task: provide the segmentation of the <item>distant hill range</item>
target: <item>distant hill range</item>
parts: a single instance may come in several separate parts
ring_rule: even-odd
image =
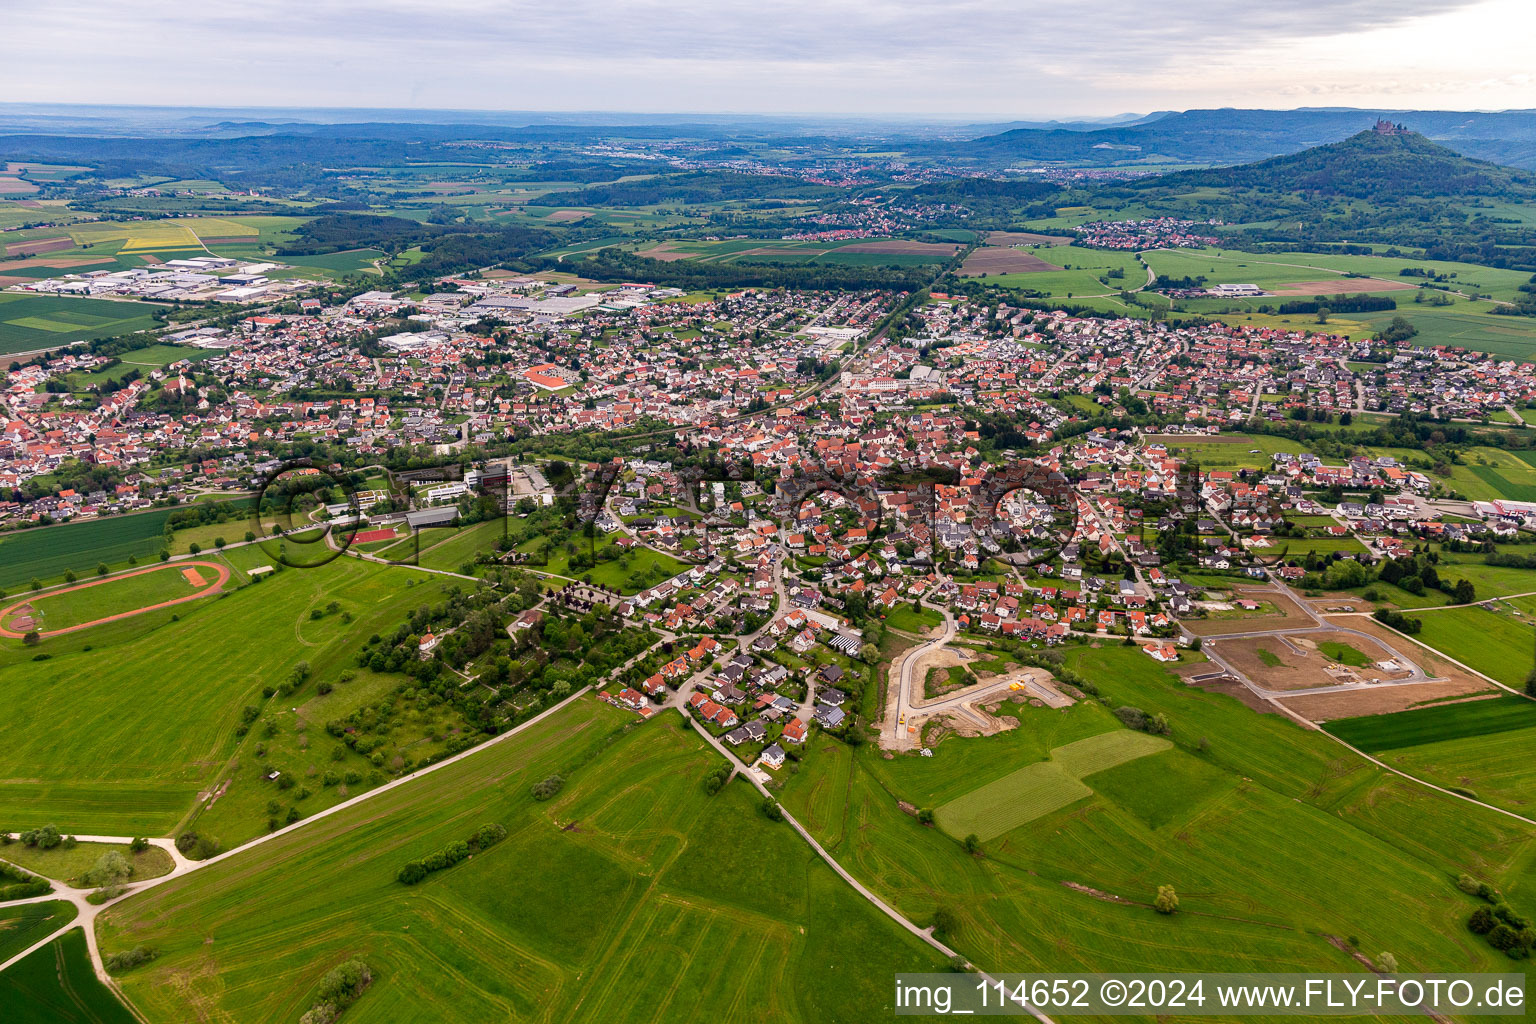
[[[1524,200],[1536,199],[1536,173],[1467,157],[1397,123],[1382,120],[1373,128],[1361,131],[1340,142],[1313,147],[1300,152],[1233,167],[1178,172],[1133,183],[1131,188],[1186,190],[1197,188],[1247,189],[1279,193],[1315,194],[1367,199],[1479,197]]]
[[[1080,124],[1068,127],[1021,127],[952,145],[954,155],[994,166],[1012,163],[1055,163],[1111,166],[1143,163],[1229,165],[1258,161],[1344,140],[1368,126],[1379,116],[1470,156],[1512,166],[1536,169],[1536,111],[1469,112],[1447,111],[1372,111],[1344,108],[1304,109],[1287,111],[1223,108],[1170,113],[1133,123],[1094,128]]]

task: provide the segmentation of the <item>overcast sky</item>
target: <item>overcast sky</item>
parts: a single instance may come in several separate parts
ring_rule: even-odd
[[[520,0],[152,0],[108,5],[97,0],[45,0],[19,9],[9,0],[0,98],[11,101],[238,106],[331,106],[525,110],[894,114],[1041,118],[1221,106],[1342,106],[1457,109],[1536,108],[1536,0],[1143,0],[1116,4],[1095,0]]]

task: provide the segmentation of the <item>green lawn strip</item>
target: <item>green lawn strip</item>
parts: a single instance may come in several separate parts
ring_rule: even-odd
[[[170,853],[153,845],[139,853],[133,853],[127,844],[80,842],[68,849],[62,845],[46,850],[17,842],[0,847],[0,859],[6,860],[45,877],[75,885],[80,876],[94,866],[100,857],[111,851],[121,854],[134,870],[130,880],[137,881],[158,877],[168,873],[175,867]]]

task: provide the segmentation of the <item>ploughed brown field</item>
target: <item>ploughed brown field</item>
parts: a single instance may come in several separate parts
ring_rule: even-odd
[[[961,248],[957,243],[936,243],[897,239],[880,241],[861,242],[839,247],[835,251],[849,253],[880,254],[912,254],[931,255],[940,257],[952,255]]]
[[[35,256],[28,258],[10,261],[0,264],[0,268],[7,269],[44,268],[61,269],[74,268],[115,262],[112,257],[89,257],[57,256],[53,257]]]
[[[1062,269],[1027,251],[999,246],[986,246],[977,249],[967,256],[960,270],[961,276],[977,276],[985,274],[1025,273]]]
[[[5,245],[5,255],[12,256],[33,255],[72,248],[75,243],[70,237],[57,237],[56,238],[38,239]]]
[[[665,262],[685,260],[694,257],[695,253],[676,251],[670,242],[662,242],[648,249],[639,251],[636,255]]]
[[[0,177],[0,194],[28,194],[39,191],[37,187],[29,182],[16,178]]]
[[[1035,245],[1065,245],[1072,241],[1071,236],[1059,236],[1017,231],[993,231],[988,233],[985,240],[987,244],[992,246]]]
[[[549,221],[562,223],[578,221],[592,216],[591,211],[571,209],[554,210],[544,218]]]
[[[1321,281],[1295,282],[1273,286],[1265,290],[1276,296],[1307,297],[1318,295],[1351,294],[1395,290],[1413,289],[1415,285],[1406,282],[1372,278],[1355,278],[1341,277]]]

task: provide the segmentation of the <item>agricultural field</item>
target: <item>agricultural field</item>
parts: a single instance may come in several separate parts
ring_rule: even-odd
[[[1405,285],[1414,287],[1425,278],[1401,275],[1403,268],[1415,268],[1450,277],[1446,286],[1469,294],[1477,293],[1508,301],[1514,298],[1520,285],[1528,282],[1530,274],[1469,264],[1409,257],[1388,257],[1297,252],[1256,254],[1235,249],[1203,249],[1154,250],[1145,254],[1148,263],[1160,277],[1206,276],[1208,283],[1253,283],[1266,290],[1295,292],[1291,297],[1308,298],[1344,287],[1349,293],[1393,291]],[[1332,289],[1307,290],[1306,286],[1315,282],[1332,284]],[[1266,299],[1251,299],[1244,304],[1262,305]]]
[[[0,533],[0,588],[11,594],[34,579],[49,583],[70,569],[82,574],[94,571],[98,562],[115,566],[132,557],[142,561],[154,557],[162,545],[165,524],[172,510],[158,509],[152,511],[11,532]]]
[[[1105,307],[1123,312],[1128,308],[1115,297],[1121,292],[1139,290],[1146,281],[1146,270],[1131,253],[1074,247],[1047,252],[1050,265],[1025,271],[988,273],[987,282],[1077,304],[1089,296],[1108,296],[1113,301]],[[1041,258],[1038,252],[1008,250],[1022,256]]]
[[[1367,753],[1477,737],[1482,738],[1502,733],[1536,728],[1536,702],[1516,695],[1502,695],[1494,698],[1435,705],[1387,715],[1376,715],[1334,720],[1326,724],[1327,730]]]
[[[0,962],[10,958],[74,919],[77,913],[75,907],[67,901],[48,901],[4,908],[0,908]]]
[[[284,569],[261,583],[240,587],[220,596],[50,638],[31,648],[16,640],[0,641],[0,712],[11,725],[13,739],[0,754],[0,821],[15,829],[53,824],[66,831],[103,835],[165,835],[192,809],[198,793],[214,778],[236,748],[243,706],[263,707],[262,687],[282,680],[300,660],[309,662],[315,680],[334,680],[343,669],[353,667],[357,647],[372,633],[394,629],[413,608],[440,600],[448,580],[421,582],[410,570],[386,568],[343,559],[314,570]],[[259,546],[238,551],[236,570],[269,559]],[[349,624],[336,614],[312,621],[310,612],[333,601],[353,617]]]
[[[160,326],[151,316],[159,306],[135,301],[81,298],[2,292],[0,296],[0,355],[49,348],[62,348],[78,342],[154,329]]]
[[[1111,706],[1127,705],[1168,716],[1172,747],[1083,777],[1090,795],[984,843],[982,857],[969,856],[945,830],[925,828],[895,801],[931,808],[1017,769],[1020,748],[1064,746],[1054,738],[1031,743],[1019,733],[1086,713],[1114,730],[1120,727],[1103,707],[1019,711],[1020,727],[985,738],[946,737],[931,758],[899,757],[888,761],[868,744],[830,758],[819,748],[785,773],[782,800],[854,875],[917,922],[943,908],[959,920],[951,944],[990,971],[1273,969],[1359,971],[1359,965],[1325,936],[1356,936],[1362,948],[1391,950],[1401,963],[1476,962],[1504,970],[1503,956],[1462,941],[1463,922],[1475,904],[1451,883],[1462,870],[1512,888],[1522,880],[1535,847],[1523,825],[1430,791],[1347,755],[1324,736],[1302,730],[1280,716],[1259,715],[1234,698],[1185,685],[1140,653],[1116,647],[1067,651],[1067,664],[1096,683]],[[1182,900],[1176,920],[1164,919],[1149,906],[1158,885],[1174,885]]]
[[[339,276],[358,274],[378,274],[375,262],[387,254],[375,249],[354,249],[330,253],[312,255],[282,256],[279,261],[309,271],[327,271]]]
[[[959,837],[974,833],[985,842],[1093,794],[1092,789],[1082,783],[1083,777],[1168,748],[1170,743],[1157,737],[1122,729],[1089,737],[1052,750],[1049,760],[1029,765],[936,808],[936,820],[946,832]]]
[[[721,1020],[854,1020],[888,1007],[890,971],[942,969],[942,959],[879,914],[830,871],[790,829],[761,815],[756,795],[739,780],[711,798],[702,777],[719,759],[673,713],[638,729],[630,716],[588,698],[565,707],[536,726],[461,761],[240,855],[112,907],[99,927],[105,953],[147,944],[161,951],[156,961],[119,976],[129,999],[152,1021],[180,1020],[189,999],[231,1019],[297,1020],[322,973],[349,956],[367,961],[376,981],[349,1014],[362,1021],[424,1017],[447,1022],[545,1014],[620,1022],[671,1019],[705,1005]],[[459,839],[485,822],[504,825],[509,836],[484,852],[408,888],[394,879],[401,865]],[[566,781],[557,796],[541,804],[530,795],[530,785],[557,772]]]
[[[1536,723],[1523,727],[1376,751],[1375,755],[1386,763],[1427,781],[1530,817],[1536,800],[1536,763],[1530,755],[1536,747]]]
[[[1500,602],[1493,611],[1480,606],[1423,610],[1413,615],[1422,622],[1421,631],[1414,635],[1414,639],[1506,685],[1519,688],[1536,665],[1536,629],[1532,628],[1531,605],[1525,601],[1525,613],[1517,615],[1518,609],[1505,602]]]
[[[38,950],[0,975],[0,1006],[5,1006],[7,1024],[136,1024],[136,1018],[95,975],[89,959],[84,932],[77,927]]]

